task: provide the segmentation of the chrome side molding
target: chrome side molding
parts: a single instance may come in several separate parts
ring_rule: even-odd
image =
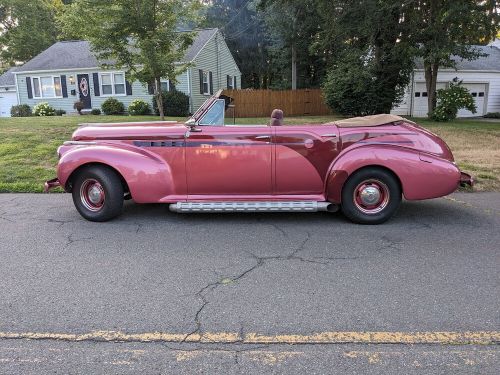
[[[62,144],[67,145],[93,145],[97,144],[97,142],[89,141],[66,141]]]
[[[177,213],[208,212],[313,212],[324,211],[335,212],[338,210],[338,206],[330,202],[304,201],[253,201],[235,201],[231,202],[178,202],[170,205],[170,210]]]

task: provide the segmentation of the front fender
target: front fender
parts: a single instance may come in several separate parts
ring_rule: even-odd
[[[337,203],[341,203],[341,194],[343,186],[348,177],[361,168],[372,166],[379,166],[390,170],[399,178],[404,196],[407,200],[417,200],[434,198],[447,195],[456,190],[460,181],[460,171],[454,163],[428,154],[423,154],[418,151],[390,145],[369,145],[347,150],[339,155],[332,165],[327,179],[326,192],[328,200]]]
[[[86,164],[98,163],[110,166],[120,173],[128,185],[131,195],[134,201],[140,203],[152,203],[160,201],[164,197],[176,194],[175,187],[170,167],[161,159],[140,150],[129,149],[107,145],[92,145],[90,146],[77,146],[72,148],[64,153],[59,161],[57,174],[61,185],[66,187],[69,178],[76,169]]]

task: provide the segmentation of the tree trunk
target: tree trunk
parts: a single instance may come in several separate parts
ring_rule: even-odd
[[[292,46],[292,90],[296,90],[297,88],[297,54],[296,47],[293,43]]]
[[[160,119],[162,122],[165,118],[164,114],[163,101],[163,97],[161,87],[161,79],[162,78],[159,77],[155,78],[155,97],[160,117]]]
[[[437,77],[439,65],[438,63],[434,63],[430,64],[425,62],[425,76],[426,86],[428,98],[428,114],[434,111],[436,106],[437,100],[436,93],[437,81]]]

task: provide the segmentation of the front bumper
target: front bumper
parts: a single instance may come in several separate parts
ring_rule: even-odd
[[[475,181],[473,177],[467,173],[461,172],[460,181],[460,186],[463,187],[467,186],[471,187],[474,185]]]
[[[57,187],[60,187],[61,185],[60,180],[59,182],[58,178],[55,178],[45,182],[44,187],[44,193],[46,193],[53,189]]]

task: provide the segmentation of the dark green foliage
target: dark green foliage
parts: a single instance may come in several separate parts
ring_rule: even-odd
[[[67,113],[66,112],[66,111],[62,109],[58,109],[55,111],[55,115],[57,116],[61,116]]]
[[[91,110],[91,114],[94,115],[101,115],[101,110],[97,108],[95,108]]]
[[[21,104],[23,105],[16,105],[11,107],[11,116],[14,117],[27,117],[32,116],[32,111],[29,105],[25,104]]]
[[[147,115],[151,113],[151,108],[149,104],[143,100],[139,99],[134,99],[130,104],[128,108],[128,113],[131,115]]]
[[[189,115],[189,96],[177,90],[171,91],[163,91],[162,97],[165,114],[168,116],[185,117]],[[156,102],[153,98],[153,108],[154,112],[158,115],[158,111]]]
[[[486,118],[500,119],[500,112],[490,112],[486,114],[483,116]]]
[[[102,112],[106,115],[110,115],[123,114],[125,110],[124,104],[116,99],[117,98],[107,98],[101,105]]]

